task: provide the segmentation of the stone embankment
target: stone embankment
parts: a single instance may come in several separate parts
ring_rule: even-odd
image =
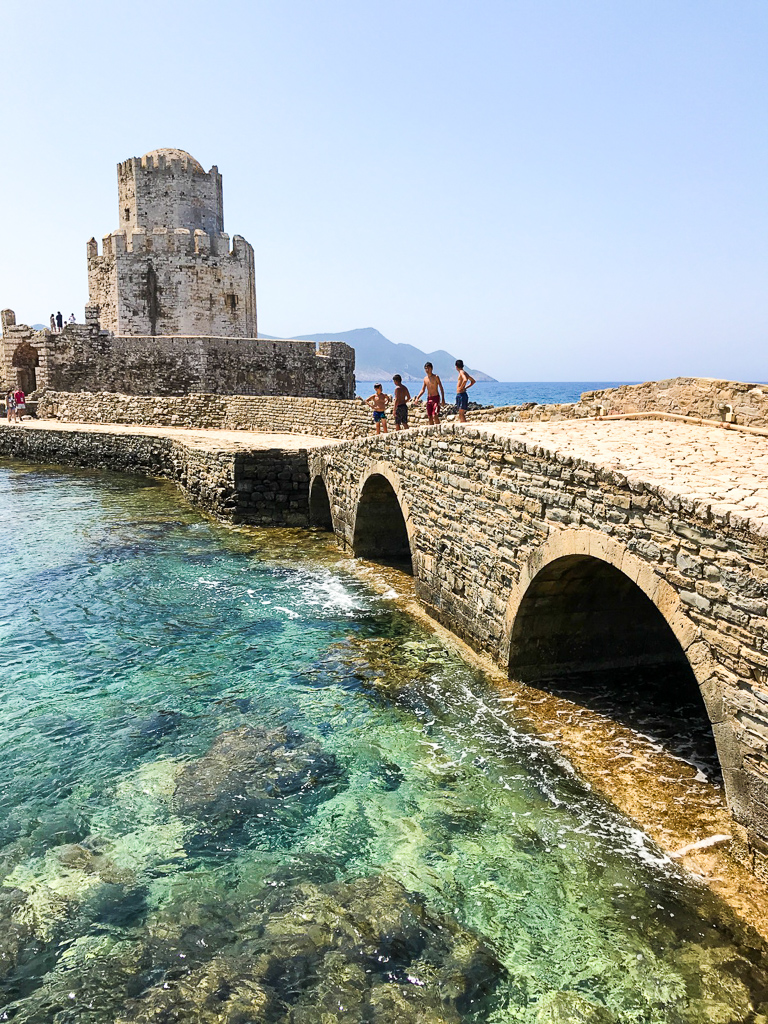
[[[241,435],[237,439],[225,433],[163,430],[135,427],[75,427],[63,424],[31,424],[18,427],[0,426],[0,455],[36,463],[103,469],[171,480],[199,507],[227,521],[257,525],[302,526],[307,524],[309,478],[307,449],[290,437]],[[317,446],[327,442],[315,437],[307,440]]]

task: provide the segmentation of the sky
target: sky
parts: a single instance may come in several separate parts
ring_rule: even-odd
[[[161,147],[180,147],[223,174],[225,229],[248,239],[255,248],[260,331],[281,337],[375,326],[392,341],[449,351],[500,380],[642,380],[687,375],[766,381],[768,326],[768,4],[763,0],[356,0],[134,1],[128,4],[4,0],[0,7],[2,130],[0,170],[0,307],[16,309],[18,322],[47,323],[51,310],[82,318],[87,299],[86,242],[118,227],[116,162]]]

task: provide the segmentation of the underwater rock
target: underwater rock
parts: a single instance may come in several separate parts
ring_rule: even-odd
[[[536,1024],[618,1024],[617,1019],[610,1011],[573,991],[559,991],[546,995],[541,1001],[536,1017]]]
[[[274,801],[294,795],[307,793],[340,777],[340,770],[333,755],[325,752],[318,743],[287,727],[271,729],[244,726],[217,736],[207,754],[186,766],[178,776],[172,800],[173,813],[204,819],[232,820],[239,816],[265,810]]]
[[[237,959],[224,961],[216,957],[207,964],[177,980],[166,981],[163,985],[152,989],[145,997],[128,1001],[126,1014],[117,1018],[114,1024],[246,1024],[286,1019],[279,1011],[286,1008],[276,1006],[272,994],[249,976],[247,965]]]
[[[17,965],[21,952],[34,937],[31,926],[18,918],[18,913],[27,902],[27,894],[16,888],[0,887],[0,978],[7,976]]]
[[[305,882],[289,887],[267,890],[260,908],[239,922],[228,946],[218,949],[206,964],[192,964],[180,978],[178,965],[168,969],[163,980],[135,999],[129,1000],[116,1024],[155,1024],[182,1021],[192,1024],[243,1024],[254,1021],[282,1024],[396,1024],[459,1024],[462,1014],[480,1009],[503,975],[503,968],[481,940],[451,918],[428,909],[422,897],[409,891],[389,876],[370,876],[347,883],[336,882],[322,886]],[[183,936],[177,948],[191,948]]]

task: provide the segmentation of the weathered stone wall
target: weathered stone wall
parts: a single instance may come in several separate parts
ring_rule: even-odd
[[[237,234],[230,252],[229,236],[224,232],[222,178],[215,166],[207,173],[187,152],[179,150],[158,150],[118,164],[119,230],[104,237],[101,255],[95,238],[88,243],[87,252],[90,305],[97,307],[102,327],[118,336],[148,336],[186,335],[257,338],[257,320],[253,247]]]
[[[104,236],[101,256],[96,241],[92,239],[87,248],[89,303],[98,307],[102,327],[117,335],[190,335],[253,338],[257,336],[254,254],[251,245],[239,235],[234,236],[231,253],[227,234],[210,235],[200,229],[154,227],[149,233],[142,228],[134,229],[128,238],[123,231]]]
[[[237,429],[312,434],[326,437],[350,439],[371,436],[375,431],[370,408],[360,399],[323,399],[279,396],[262,396],[257,401],[249,395],[195,394],[174,396],[162,395],[130,395],[106,392],[61,392],[47,391],[39,403],[38,414],[43,418],[55,418],[69,422],[180,426],[194,428]],[[539,410],[541,420],[545,410],[552,410],[552,418],[562,418],[557,411],[573,406],[520,406],[499,408],[491,407],[470,410],[470,418],[479,422],[506,419],[524,420],[534,418],[530,413]],[[424,402],[409,408],[410,426],[425,426],[428,422]],[[454,406],[447,406],[442,419],[447,422],[455,420]],[[389,430],[394,430],[394,421],[390,414]],[[339,343],[320,343],[329,346]]]
[[[322,342],[317,350],[313,342],[273,341],[250,338],[156,337],[116,337],[99,330],[99,325],[92,322],[84,325],[69,325],[59,334],[31,331],[28,327],[8,327],[2,343],[3,372],[10,383],[17,381],[12,359],[23,341],[37,351],[36,387],[71,392],[117,391],[159,395],[185,395],[191,392],[216,392],[220,394],[285,395],[347,399],[354,395],[354,350],[340,342]]]
[[[720,421],[726,420],[727,406],[732,408],[734,422],[741,425],[763,427],[768,426],[768,386],[717,379],[682,377],[584,393],[575,414],[593,415],[597,406],[602,406],[606,414],[656,411]]]
[[[198,506],[225,520],[256,525],[305,526],[308,521],[308,471],[306,450],[288,451],[278,449],[257,451],[191,447],[176,439],[155,436],[60,430],[31,431],[0,425],[0,457],[10,457],[37,463],[106,469],[173,481]]]
[[[223,212],[222,179],[216,165],[206,173],[199,163],[183,151],[159,152],[147,154],[141,158],[131,158],[117,164],[119,222],[120,230],[128,235],[139,227],[151,232],[154,227],[200,229],[210,235],[224,232]]]
[[[367,477],[379,475],[389,480],[400,503],[410,541],[418,598],[439,621],[506,667],[514,653],[511,642],[515,618],[531,581],[543,567],[562,558],[566,567],[591,558],[635,583],[662,615],[695,673],[713,726],[730,805],[737,821],[745,828],[749,853],[762,873],[768,877],[768,571],[765,524],[712,513],[703,506],[617,472],[604,470],[503,435],[447,426],[399,434],[397,440],[353,441],[309,454],[314,489],[323,478],[336,534],[349,551],[365,539],[356,535],[358,507]],[[537,598],[538,618],[546,627],[550,597],[563,587],[556,578]]]

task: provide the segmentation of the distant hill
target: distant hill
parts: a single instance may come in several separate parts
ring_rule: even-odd
[[[356,349],[356,379],[366,381],[389,380],[394,373],[400,373],[405,381],[421,380],[424,375],[423,366],[426,361],[432,362],[436,373],[446,381],[456,380],[457,372],[454,365],[456,358],[464,358],[463,354],[454,355],[444,350],[426,353],[412,345],[393,343],[377,330],[371,327],[336,333],[323,333],[301,336],[296,336],[296,340],[321,341],[343,341]],[[493,381],[496,379],[481,371],[471,368],[467,364],[466,368],[478,381]],[[272,336],[259,334],[260,337],[269,338]]]

